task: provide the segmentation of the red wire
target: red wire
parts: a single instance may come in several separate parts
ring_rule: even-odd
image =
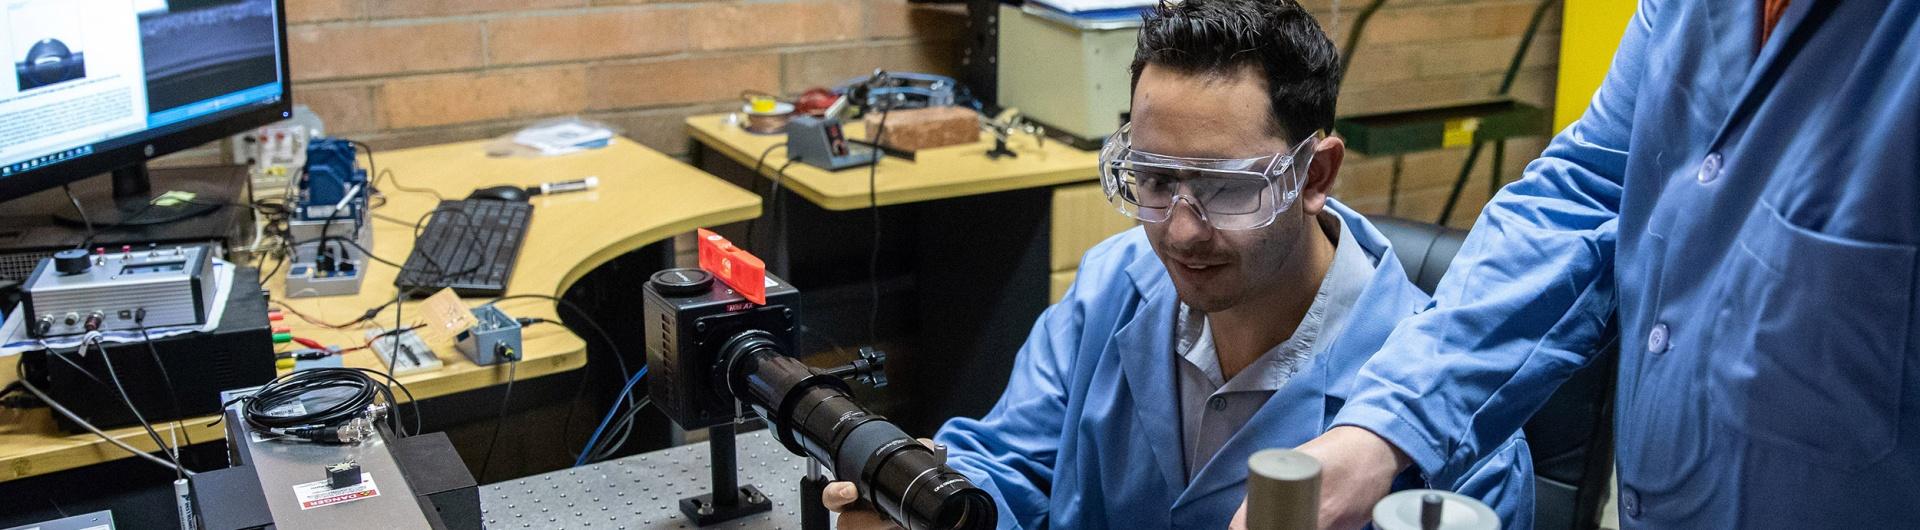
[[[326,347],[317,341],[310,339],[299,337],[293,337],[292,340],[297,343],[310,348],[325,351],[329,350]]]

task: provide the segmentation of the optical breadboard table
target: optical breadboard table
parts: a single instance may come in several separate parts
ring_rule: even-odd
[[[490,529],[700,529],[679,510],[679,500],[711,492],[708,443],[702,442],[484,486],[480,493],[485,526]],[[728,529],[798,529],[801,523],[800,486],[808,459],[791,454],[766,430],[739,434],[736,443],[740,485],[754,485],[768,496],[774,507],[768,512],[706,527]]]
[[[532,198],[535,212],[508,287],[508,293],[559,296],[597,267],[624,254],[702,227],[747,220],[760,215],[760,200],[755,195],[630,140],[616,137],[607,148],[542,158],[487,156],[487,140],[376,152],[379,170],[393,174],[380,182],[388,202],[373,213],[405,222],[374,220],[373,255],[402,263],[412,249],[412,223],[434,209],[439,199],[427,193],[403,191],[385,184],[397,181],[409,189],[432,189],[448,199],[462,199],[473,189],[496,185],[528,186],[596,175],[602,184],[595,190]],[[47,409],[0,409],[0,482],[124,458],[132,455],[92,435],[59,432]],[[322,322],[349,322],[369,308],[394,299],[396,267],[375,263],[365,267],[366,279],[356,295],[284,299],[281,277],[266,283],[275,301]],[[473,364],[447,341],[428,341],[444,366],[398,377],[419,400],[486,388],[508,381],[508,365],[481,366]],[[526,331],[517,379],[521,381],[578,369],[586,365],[585,342],[560,326],[537,326]],[[333,345],[356,346],[366,342],[364,328],[329,329],[290,314],[279,324],[292,328],[293,335]],[[225,437],[212,416],[154,425],[162,438],[170,438],[178,424],[197,442]],[[501,307],[513,316],[558,320],[553,302],[539,299],[502,301]],[[107,430],[117,439],[149,452],[156,449],[143,429],[132,427]],[[346,354],[345,366],[386,369],[369,349]],[[18,356],[0,358],[0,385],[13,381]],[[421,314],[418,302],[405,302],[402,316],[410,320]],[[395,323],[392,308],[371,324],[390,327]],[[470,306],[486,300],[469,299]]]

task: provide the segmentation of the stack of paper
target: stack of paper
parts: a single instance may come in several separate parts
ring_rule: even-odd
[[[1074,15],[1090,14],[1113,11],[1124,11],[1135,12],[1141,9],[1157,5],[1160,0],[1032,0],[1032,3],[1040,4],[1050,9]]]
[[[606,146],[614,135],[613,131],[575,121],[565,121],[548,125],[531,127],[517,132],[514,136],[514,142],[537,150],[544,155],[557,155]]]

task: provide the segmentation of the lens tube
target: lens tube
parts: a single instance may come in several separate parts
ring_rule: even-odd
[[[773,425],[779,439],[794,453],[815,459],[833,470],[838,480],[851,480],[874,507],[908,530],[994,528],[998,520],[993,498],[943,462],[941,457],[881,416],[870,413],[852,400],[847,385],[839,379],[822,373],[782,353],[770,334],[758,330],[735,335],[723,349],[721,359],[723,387]]]

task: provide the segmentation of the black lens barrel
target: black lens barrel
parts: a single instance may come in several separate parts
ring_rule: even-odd
[[[982,529],[996,527],[997,513],[992,497],[943,462],[943,458],[884,418],[869,412],[852,400],[846,382],[812,368],[782,353],[770,334],[751,330],[729,340],[721,354],[721,387],[752,408],[772,425],[781,442],[791,451],[828,465],[839,479],[854,481],[866,501],[909,530],[936,529]]]

